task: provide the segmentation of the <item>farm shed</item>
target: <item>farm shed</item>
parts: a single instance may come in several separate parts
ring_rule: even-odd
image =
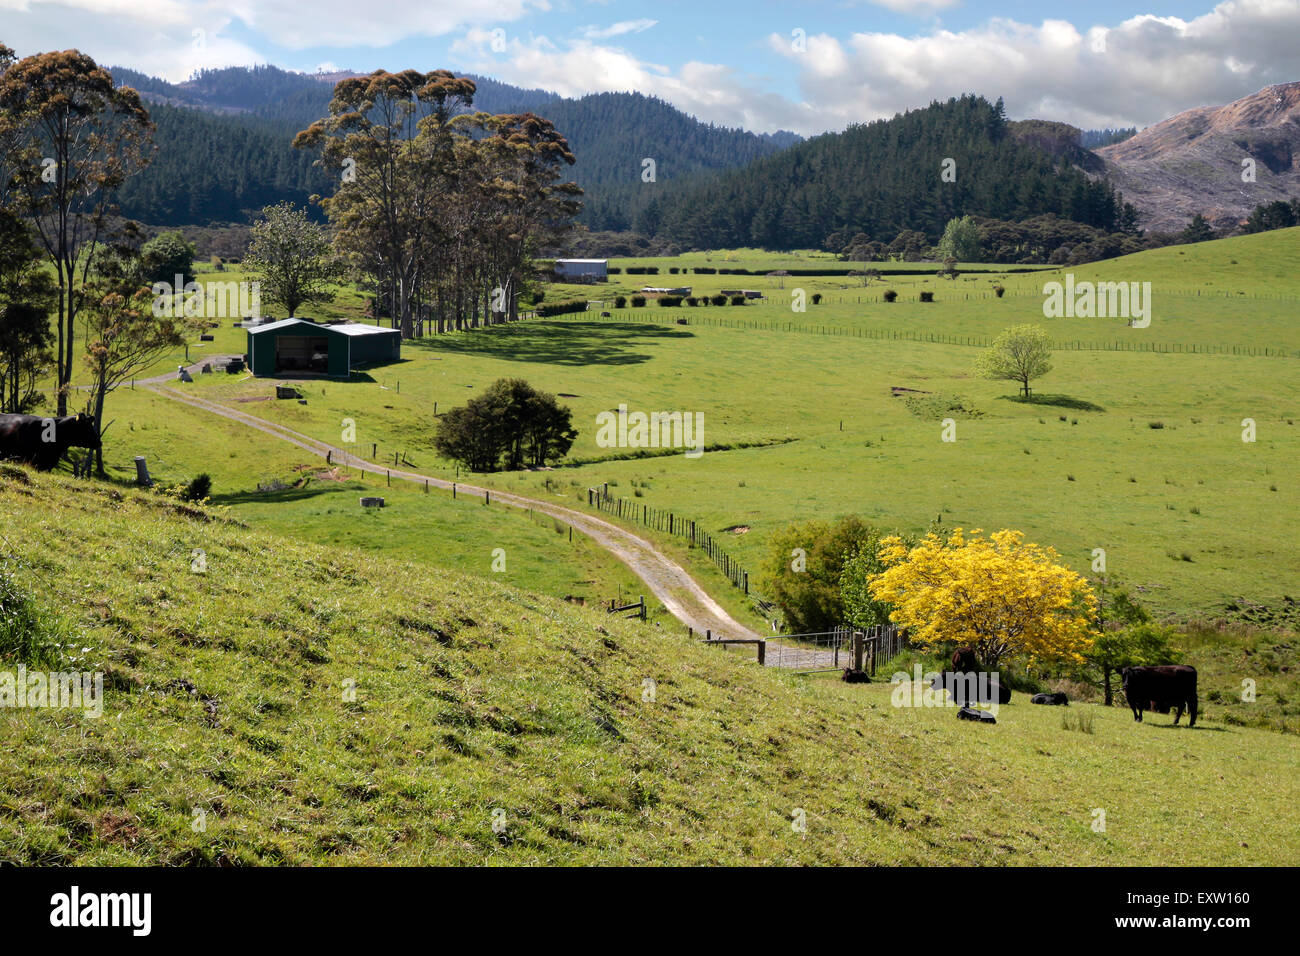
[[[247,329],[247,351],[250,369],[255,376],[273,376],[279,374],[316,374],[347,378],[351,369],[364,365],[398,360],[400,356],[400,331],[361,323],[320,325],[304,319],[291,318]]]
[[[579,282],[594,282],[607,280],[607,259],[556,259],[554,270],[557,279]]]

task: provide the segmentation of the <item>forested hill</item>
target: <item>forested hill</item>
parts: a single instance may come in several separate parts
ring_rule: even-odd
[[[828,236],[850,237],[858,233],[887,244],[905,230],[918,230],[936,242],[950,218],[965,214],[1002,220],[1021,220],[1048,213],[1106,230],[1124,227],[1131,218],[1107,182],[1089,177],[1075,164],[1096,161],[1072,133],[1065,152],[1055,146],[1045,124],[1014,124],[1007,121],[1001,104],[968,95],[872,123],[820,136],[689,189],[662,190],[636,223],[640,231],[695,248],[730,248],[748,246],[777,249],[822,247]],[[955,182],[941,181],[942,164],[947,157],[955,161]]]
[[[117,80],[143,93],[158,127],[155,163],[127,183],[118,197],[125,215],[155,225],[244,222],[263,205],[282,199],[304,204],[311,193],[329,191],[328,178],[310,166],[312,157],[295,151],[289,146],[294,134],[325,114],[335,81],[349,74],[314,76],[264,66],[200,71],[186,83],[172,84],[125,68],[110,68]],[[775,153],[800,139],[792,133],[762,135],[705,124],[656,99],[637,94],[607,93],[569,99],[547,91],[524,89],[474,75],[478,90],[472,108],[492,113],[535,112],[550,119],[567,138],[578,159],[571,175],[587,192],[582,220],[594,229],[629,229],[661,183],[737,167]],[[655,184],[643,183],[643,159],[655,160]]]

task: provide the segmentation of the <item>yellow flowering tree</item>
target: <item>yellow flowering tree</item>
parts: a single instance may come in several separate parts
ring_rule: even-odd
[[[895,535],[881,541],[878,554],[885,567],[867,586],[873,599],[893,606],[891,621],[909,629],[911,640],[924,644],[947,642],[970,643],[986,666],[994,669],[1005,655],[1017,655],[1031,663],[1078,662],[1090,644],[1096,599],[1086,579],[1060,564],[1056,551],[1025,543],[1021,531],[1001,530],[986,538],[976,528],[967,535],[959,528],[946,539],[932,532],[911,548]]]

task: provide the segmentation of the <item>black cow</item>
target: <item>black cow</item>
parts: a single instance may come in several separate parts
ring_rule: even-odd
[[[997,723],[996,718],[992,713],[985,711],[968,707],[964,707],[957,711],[957,719],[993,723]]]
[[[1189,726],[1195,727],[1197,712],[1197,673],[1194,667],[1186,665],[1149,666],[1127,667],[1122,669],[1123,690],[1137,722],[1141,722],[1144,709],[1166,713],[1170,707],[1176,709],[1173,724],[1177,725],[1185,707],[1189,713]]]
[[[1068,706],[1069,702],[1066,694],[1062,692],[1054,693],[1042,693],[1034,695],[1031,699],[1031,704],[1050,705],[1064,705]]]
[[[15,459],[34,466],[37,470],[48,471],[56,467],[69,447],[75,446],[96,449],[102,447],[95,416],[82,414],[60,418],[44,418],[30,415],[0,414],[0,459]]]
[[[980,667],[974,648],[967,645],[956,648],[952,656],[952,668],[954,672],[963,673],[978,671]]]
[[[964,706],[972,702],[991,703],[992,682],[997,678],[997,703],[1002,704],[1009,703],[1012,695],[1010,688],[1001,683],[999,674],[995,672],[986,676],[985,686],[981,686],[980,673],[972,671],[967,673],[945,672],[936,675],[930,683],[933,690],[947,690],[951,693],[956,704]]]
[[[848,667],[843,668],[842,680],[847,683],[870,683],[870,676],[862,670],[858,670]]]

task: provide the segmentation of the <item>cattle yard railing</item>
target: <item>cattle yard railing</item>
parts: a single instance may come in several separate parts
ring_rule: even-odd
[[[706,632],[704,644],[726,651],[743,651],[750,646],[755,646],[758,664],[765,666],[786,668],[801,673],[830,672],[850,667],[856,670],[863,670],[874,676],[878,665],[886,662],[906,648],[907,643],[902,631],[892,625],[858,629],[842,626],[829,631],[780,635],[764,639],[738,639],[714,638],[711,632]]]

